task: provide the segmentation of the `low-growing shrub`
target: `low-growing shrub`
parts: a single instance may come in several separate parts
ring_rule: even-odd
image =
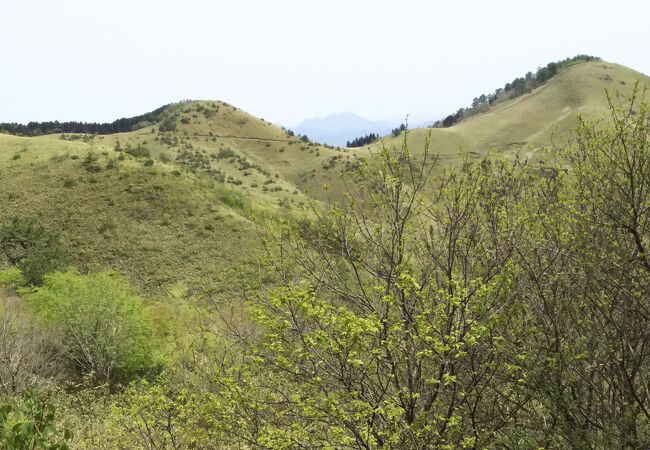
[[[104,272],[86,276],[71,272],[60,272],[46,276],[43,286],[26,293],[28,304],[46,323],[61,333],[68,361],[81,374],[94,374],[99,381],[109,382],[118,381],[126,382],[136,376],[148,374],[155,367],[153,325],[142,299],[136,296],[126,280],[115,272]]]

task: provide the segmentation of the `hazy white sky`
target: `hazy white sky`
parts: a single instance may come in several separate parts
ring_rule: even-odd
[[[0,0],[0,121],[61,120],[108,121],[149,111],[163,104],[184,99],[220,99],[273,122],[292,125],[305,118],[348,110],[372,119],[396,119],[411,113],[414,121],[435,119],[470,103],[473,97],[490,91],[542,64],[579,53],[593,54],[650,74],[650,0],[448,0],[444,1],[406,0],[175,0]]]

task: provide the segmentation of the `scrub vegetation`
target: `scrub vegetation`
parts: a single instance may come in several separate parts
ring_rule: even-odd
[[[120,132],[61,130],[41,136],[0,135],[0,447],[12,449],[229,449],[348,448],[352,449],[561,448],[646,448],[650,447],[650,112],[642,85],[648,79],[628,69],[598,60],[564,66],[543,85],[445,129],[398,129],[395,134],[354,149],[339,149],[311,142],[219,101],[184,102],[162,108]]]

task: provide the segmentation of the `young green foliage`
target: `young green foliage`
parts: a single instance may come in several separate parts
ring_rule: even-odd
[[[60,333],[70,363],[82,374],[93,373],[100,382],[126,381],[136,376],[146,374],[156,367],[153,327],[143,300],[135,296],[127,281],[116,273],[106,272],[89,275],[81,275],[71,272],[51,274],[45,277],[44,285],[25,294],[30,306],[45,322]]]
[[[3,449],[12,450],[34,449],[51,450],[69,450],[68,442],[72,439],[72,434],[67,428],[61,432],[57,429],[55,421],[55,408],[51,405],[34,397],[30,394],[25,394],[22,399],[17,402],[4,401],[0,403],[0,444]]]
[[[441,448],[471,447],[491,442],[495,431],[517,410],[518,398],[510,383],[501,343],[513,304],[511,293],[514,271],[512,242],[523,230],[509,204],[522,192],[526,178],[514,176],[519,169],[487,163],[479,166],[466,165],[462,171],[437,179],[430,176],[435,161],[425,152],[422,161],[414,160],[405,143],[397,152],[384,148],[374,161],[364,164],[341,205],[333,205],[326,215],[299,228],[289,222],[276,232],[269,249],[271,260],[284,287],[268,298],[258,299],[251,312],[261,335],[258,341],[244,347],[250,363],[236,388],[245,395],[232,402],[234,416],[256,418],[235,427],[242,440],[273,448],[299,446],[375,448],[403,447],[416,448],[424,441]]]

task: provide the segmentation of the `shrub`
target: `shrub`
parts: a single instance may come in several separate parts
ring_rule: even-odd
[[[107,427],[111,432],[101,438],[106,445],[105,448],[166,449],[215,448],[215,443],[224,443],[223,427],[216,421],[212,420],[210,415],[217,415],[226,412],[217,400],[210,393],[199,394],[162,379],[159,385],[142,381],[131,384],[117,399],[110,410],[107,420]],[[218,449],[227,446],[217,445]]]
[[[21,271],[17,267],[13,267],[8,269],[0,271],[0,285],[8,286],[15,289],[19,287],[24,285],[24,278]]]
[[[25,279],[25,283],[31,285],[40,285],[45,275],[63,268],[67,265],[69,258],[68,252],[61,243],[59,235],[48,231],[41,227],[34,219],[15,217],[0,227],[0,247],[7,261],[21,270]]]
[[[101,171],[101,169],[98,164],[99,156],[92,152],[88,152],[86,156],[82,162],[82,166],[84,167],[87,172],[94,173]]]
[[[223,148],[218,150],[217,159],[222,159],[226,158],[235,157],[236,155],[234,151],[232,149],[228,148]]]
[[[59,272],[45,277],[44,285],[26,294],[27,302],[39,316],[61,333],[69,362],[82,374],[94,374],[100,382],[127,381],[138,375],[144,375],[154,368],[154,351],[152,322],[142,299],[135,296],[127,281],[117,273],[107,272],[84,276],[71,272]]]
[[[4,399],[0,404],[0,447],[9,450],[36,449],[69,450],[68,442],[73,438],[69,429],[57,430],[55,418],[55,408],[50,404],[40,400],[29,394],[25,394],[21,400],[14,403]]]
[[[219,199],[224,203],[230,207],[244,211],[250,208],[250,200],[240,193],[235,191],[229,190],[224,190],[219,194]]]
[[[141,144],[135,147],[130,147],[132,146],[128,145],[127,144],[126,153],[136,158],[146,158],[150,157],[150,153],[149,150],[143,145]]]
[[[176,130],[176,118],[173,114],[161,122],[159,126],[159,131],[162,132],[171,132]]]

